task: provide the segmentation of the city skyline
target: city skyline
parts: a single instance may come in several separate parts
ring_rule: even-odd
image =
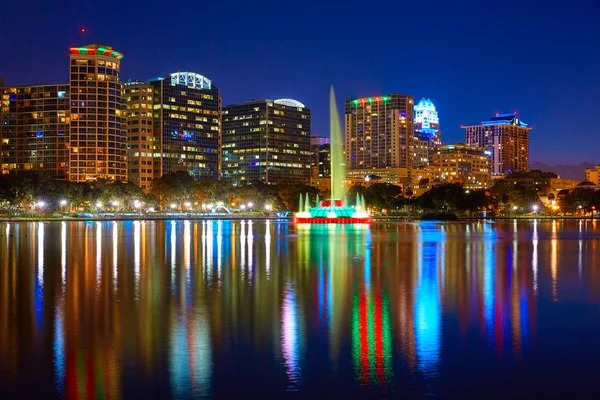
[[[25,9],[23,3],[3,6],[4,26],[12,35],[0,37],[0,44],[10,56],[0,63],[0,74],[9,86],[60,83],[68,79],[63,59],[64,49],[84,43],[108,43],[127,56],[122,73],[123,80],[163,76],[174,71],[193,71],[211,78],[222,91],[224,105],[241,103],[249,99],[293,97],[313,109],[312,133],[328,136],[327,92],[332,83],[337,89],[340,109],[344,97],[365,97],[370,93],[408,93],[416,99],[430,98],[436,106],[444,126],[444,143],[462,142],[461,125],[476,124],[497,113],[518,112],[534,129],[531,139],[531,160],[554,164],[587,161],[597,163],[594,146],[600,123],[593,118],[593,110],[598,108],[600,81],[595,71],[600,67],[600,56],[588,50],[600,34],[594,15],[598,15],[598,7],[593,1],[582,1],[578,8],[560,9],[520,3],[511,17],[513,29],[505,29],[499,23],[504,17],[493,4],[458,7],[441,3],[428,7],[427,18],[403,19],[404,29],[412,34],[401,38],[402,50],[395,55],[388,51],[392,39],[382,39],[380,44],[373,42],[372,55],[363,59],[356,56],[356,46],[366,44],[371,35],[367,30],[361,35],[361,26],[374,25],[383,38],[392,31],[394,10],[406,14],[418,14],[423,12],[417,4],[387,5],[393,9],[383,14],[372,8],[353,13],[350,2],[342,9],[323,4],[317,7],[309,3],[284,19],[276,17],[282,13],[267,4],[259,6],[241,5],[230,13],[220,4],[207,4],[202,13],[213,16],[204,23],[154,26],[146,23],[161,3],[150,1],[143,10],[124,3],[115,19],[106,19],[91,5],[67,2],[60,10],[44,3]],[[435,62],[406,63],[403,54],[423,52],[435,54]],[[580,145],[577,150],[563,151],[564,139],[575,133],[579,135]],[[24,14],[34,21],[47,17],[52,21],[52,35],[46,34],[46,24],[22,24]],[[553,22],[559,15],[565,29],[555,30]],[[343,38],[352,31],[356,43],[346,43]],[[268,24],[256,24],[263,15],[270,16]],[[88,33],[83,40],[77,31],[86,26]],[[171,7],[191,6],[190,2],[179,2]],[[574,128],[573,121],[577,121],[587,129]],[[301,21],[311,20],[310,30]]]

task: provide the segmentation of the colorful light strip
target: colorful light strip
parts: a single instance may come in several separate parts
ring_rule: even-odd
[[[94,48],[80,47],[78,48],[71,48],[69,49],[72,55],[73,54],[98,55],[109,56],[121,60],[124,56],[123,54],[115,50],[109,50],[105,48]]]
[[[372,97],[352,100],[352,104],[356,105],[363,104],[372,104],[373,102],[377,103],[382,102],[386,102],[390,100],[390,97],[386,96],[382,96],[384,97]]]

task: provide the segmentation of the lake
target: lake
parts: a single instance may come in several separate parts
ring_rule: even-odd
[[[596,220],[536,220],[484,222],[375,222],[370,225],[299,225],[286,221],[223,221],[0,222],[0,398],[25,398],[255,398],[415,398],[428,395],[446,398],[490,398],[567,396],[581,398],[600,394],[600,299],[600,227]]]

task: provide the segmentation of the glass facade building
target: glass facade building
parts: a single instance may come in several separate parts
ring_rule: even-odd
[[[81,182],[103,178],[125,181],[127,176],[126,124],[124,113],[124,104],[122,100],[122,83],[120,79],[120,62],[124,55],[110,47],[96,44],[70,49],[70,147],[69,180]]]
[[[67,179],[69,171],[69,85],[64,84],[56,85],[23,86],[15,87],[0,87],[0,173],[6,173],[17,174],[21,171],[34,170],[46,171],[61,179]]]
[[[311,117],[310,109],[298,101],[290,99],[281,99],[277,100],[255,100],[223,108],[223,179],[236,184],[259,181],[267,183],[294,182],[309,184],[311,173],[311,149],[310,145]]]
[[[310,141],[311,151],[311,178],[327,178],[331,177],[331,149],[329,139],[317,136],[313,136]]]
[[[413,166],[414,153],[413,108],[413,96],[401,94],[392,94],[381,96],[356,99],[348,98],[345,102],[345,136],[346,166],[349,170],[381,168],[406,168],[409,172]]]
[[[202,75],[190,72],[175,72],[164,78],[151,79],[147,82],[153,91],[152,108],[154,143],[154,178],[176,171],[186,171],[198,178],[207,177],[217,179],[220,175],[221,110],[222,102],[218,88],[208,79]],[[130,156],[137,157],[137,152],[130,150]]]

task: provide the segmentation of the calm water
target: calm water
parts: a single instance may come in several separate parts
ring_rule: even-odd
[[[426,395],[459,398],[503,397],[513,392],[547,395],[578,393],[578,397],[600,394],[600,224],[590,221],[539,221],[484,223],[378,223],[368,226],[296,226],[289,222],[243,221],[0,223],[0,385],[2,398],[116,398],[283,397],[405,398]]]

